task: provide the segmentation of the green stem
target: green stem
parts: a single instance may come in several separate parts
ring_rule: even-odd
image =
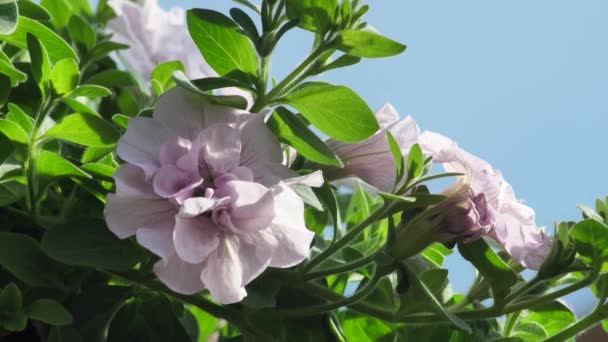
[[[341,238],[307,263],[303,268],[303,272],[306,273],[310,271],[350,242],[360,234],[364,229],[384,216],[386,211],[391,207],[383,206],[370,215],[370,216],[353,228]]]
[[[505,329],[505,334],[504,332],[505,337],[510,337],[511,334],[513,329],[518,321],[519,321],[520,313],[521,312],[516,312],[509,316],[507,322]]]
[[[590,314],[582,319],[559,333],[544,340],[544,342],[560,342],[565,341],[572,337],[576,336],[595,325],[602,320],[606,318],[606,315],[602,314],[600,310],[596,310]]]
[[[371,294],[382,277],[376,270],[367,284],[363,285],[365,286],[350,297],[340,297],[339,299],[333,302],[306,307],[302,307],[289,309],[275,309],[267,313],[281,317],[299,317],[312,316],[328,312],[342,307],[354,305],[356,303],[364,299]]]
[[[503,302],[505,305],[509,303],[528,292],[543,282],[540,278],[536,277],[530,281],[525,284],[516,290],[516,291],[504,298]]]
[[[301,281],[306,281],[324,277],[331,275],[344,273],[358,269],[373,262],[380,250],[379,250],[369,255],[344,265],[339,266],[325,269],[315,272],[310,272],[305,274],[297,279]]]
[[[303,62],[283,80],[266,95],[259,97],[251,109],[251,112],[255,113],[260,111],[269,104],[273,104],[283,93],[290,85],[302,75],[307,73],[321,55],[327,48],[322,44],[313,51],[304,62]]]
[[[263,102],[266,94],[268,79],[269,75],[270,61],[270,56],[265,56],[267,57],[262,57],[259,74],[259,82],[257,90],[258,94],[257,95],[259,99]]]

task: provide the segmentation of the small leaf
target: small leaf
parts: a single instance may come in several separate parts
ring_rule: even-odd
[[[10,0],[7,2],[0,2],[0,34],[11,34],[16,30],[19,17],[19,10],[16,2]]]
[[[51,17],[47,10],[43,7],[33,1],[27,0],[18,0],[17,4],[19,8],[19,16],[23,16],[39,21],[50,21]]]
[[[361,61],[361,58],[345,54],[336,59],[320,68],[316,73],[317,74],[335,69],[346,67],[357,64]]]
[[[86,15],[90,16],[93,14],[88,0],[41,0],[41,5],[51,14],[53,25],[58,29],[65,27],[68,23],[71,16],[75,14],[80,15]]]
[[[24,144],[29,144],[29,138],[28,134],[24,131],[22,127],[15,123],[7,120],[0,119],[0,133],[4,134],[7,138],[13,141]]]
[[[92,62],[96,61],[105,57],[112,52],[119,50],[127,49],[130,47],[127,45],[118,43],[110,41],[105,41],[107,42],[102,42],[93,47],[89,52],[86,57],[86,61]]]
[[[475,241],[467,243],[459,243],[458,248],[463,257],[474,265],[484,278],[490,283],[495,297],[505,295],[519,280],[517,273],[510,268],[490,247],[482,238]]]
[[[90,50],[95,47],[97,40],[96,33],[94,29],[81,17],[77,15],[73,15],[70,19],[68,25],[68,30],[73,41],[81,44],[86,47],[87,50]]]
[[[67,96],[72,97],[76,97],[80,96],[92,98],[103,97],[111,96],[112,92],[110,90],[104,87],[96,85],[83,85],[78,87]]]
[[[131,118],[131,117],[121,114],[116,114],[112,116],[112,121],[116,124],[124,129],[126,129],[129,121]]]
[[[56,63],[52,70],[50,77],[52,84],[54,89],[57,94],[62,95],[69,93],[77,87],[79,81],[80,73],[77,63],[72,59],[65,59]]]
[[[358,57],[371,58],[380,58],[394,56],[399,54],[406,50],[406,46],[383,36],[374,32],[369,31],[351,30],[346,30],[339,33],[338,44],[338,48],[350,55]]]
[[[77,113],[64,117],[61,121],[46,132],[43,137],[59,139],[86,146],[97,147],[104,147],[114,145],[119,137],[118,131],[110,124],[101,118],[85,114]]]
[[[449,249],[442,244],[438,243],[434,243],[427,248],[420,254],[425,258],[430,261],[438,267],[442,267],[444,261],[447,256],[454,252],[450,249]]]
[[[76,99],[65,97],[61,100],[67,105],[75,112],[99,117],[100,115],[97,111],[85,104]]]
[[[327,165],[331,165],[339,167],[343,165],[339,158],[318,136],[314,134],[300,118],[283,107],[278,107],[267,121],[267,125],[278,138],[282,142],[294,147],[298,152],[311,161]]]
[[[92,85],[96,85],[110,88],[117,87],[122,87],[136,85],[137,81],[134,79],[132,74],[128,72],[119,70],[111,69],[96,74],[87,79],[85,83]]]
[[[42,240],[41,246],[45,253],[54,259],[67,265],[106,269],[118,271],[127,271],[140,261],[140,254],[129,240],[120,240],[108,229],[103,221],[92,219],[82,219],[56,227],[46,232]]]
[[[35,79],[43,93],[46,94],[49,78],[50,80],[51,68],[51,64],[46,49],[34,35],[27,33],[27,45],[30,56],[32,73]]]
[[[93,163],[89,164],[81,165],[81,169],[94,175],[105,178],[111,179],[113,176],[116,170],[116,168],[105,164],[97,163]]]
[[[20,183],[16,181],[9,181],[0,183],[0,206],[6,206],[14,203],[19,201],[25,197],[26,189],[25,185]]]
[[[230,14],[232,18],[237,23],[238,23],[245,32],[250,37],[253,42],[256,42],[260,37],[259,33],[255,24],[249,15],[242,10],[238,8],[230,8]]]
[[[409,179],[415,179],[421,176],[424,168],[424,156],[423,152],[421,148],[418,144],[414,144],[410,149],[407,162],[407,170]]]
[[[31,131],[34,123],[34,119],[28,115],[18,106],[12,103],[9,103],[8,106],[9,111],[6,117],[7,120],[18,124],[26,133]]]
[[[595,259],[596,256],[603,260],[608,260],[608,227],[599,221],[592,219],[587,219],[575,224],[570,231],[570,238],[576,242],[576,247],[579,254],[590,259]]]
[[[186,75],[182,72],[178,70],[173,75],[175,81],[178,85],[184,89],[203,97],[210,102],[218,105],[227,106],[239,109],[247,109],[248,105],[247,101],[244,97],[231,95],[227,96],[215,95],[210,95],[202,91],[187,79]]]
[[[391,131],[386,130],[387,137],[392,154],[395,162],[396,169],[396,173],[395,186],[399,184],[404,174],[404,170],[405,168],[403,156],[401,150],[401,148],[399,144],[390,132]]]
[[[17,278],[27,284],[33,286],[56,286],[58,283],[59,269],[58,265],[43,253],[35,240],[25,235],[16,233],[0,232],[0,265]]]
[[[14,314],[20,311],[22,307],[22,301],[23,301],[21,293],[18,287],[13,283],[9,283],[5,288],[0,291],[0,317],[2,313]]]
[[[154,89],[159,96],[163,93],[172,88],[176,85],[176,84],[173,78],[173,73],[178,70],[184,72],[185,68],[183,64],[179,61],[172,61],[158,64],[152,73],[151,78],[153,83]]]
[[[246,36],[239,32],[240,28],[234,21],[222,14],[211,10],[201,9],[193,9],[188,11],[187,15],[188,27],[193,40],[199,48],[205,60],[221,77],[233,71],[238,70],[242,71],[251,75],[257,75],[258,67],[257,55],[251,42]]]
[[[25,310],[26,315],[30,318],[36,320],[55,326],[60,326],[72,324],[72,316],[60,303],[49,299],[39,299],[28,306]]]
[[[90,178],[90,176],[67,160],[60,156],[52,152],[43,150],[38,157],[36,172],[37,171],[39,179],[39,189],[45,189],[48,184],[58,178],[70,177],[85,178]]]
[[[366,103],[353,91],[346,87],[317,82],[311,82],[301,85],[284,99],[285,103],[299,110],[302,115],[321,131],[331,137],[346,142],[355,142],[363,140],[374,134],[379,128],[375,115]]]
[[[287,0],[285,4],[288,18],[293,20],[298,19],[300,28],[321,34],[327,33],[333,22],[334,15],[338,6],[338,0]]]
[[[26,328],[27,324],[27,316],[22,312],[17,312],[8,320],[1,322],[0,321],[0,326],[7,330],[7,331],[18,332],[22,331]]]
[[[17,28],[13,33],[8,35],[0,34],[0,39],[8,43],[21,48],[27,48],[27,34],[32,34],[41,42],[47,52],[52,63],[55,63],[60,60],[70,58],[79,61],[78,57],[76,53],[65,40],[44,25],[34,20],[24,17],[20,17]]]
[[[11,86],[14,87],[18,85],[18,84],[27,80],[27,75],[13,66],[12,62],[6,54],[0,50],[0,73],[9,77],[11,81]]]

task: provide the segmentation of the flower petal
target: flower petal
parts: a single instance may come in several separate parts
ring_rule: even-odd
[[[122,159],[143,169],[147,177],[150,177],[160,165],[159,151],[164,142],[170,138],[170,133],[166,127],[161,123],[152,119],[143,117],[138,117],[130,120],[126,132],[121,138],[118,143],[117,152]]]
[[[390,103],[386,103],[386,104],[376,111],[375,114],[377,120],[381,128],[386,128],[399,120],[399,115],[395,108]]]
[[[243,269],[239,255],[240,243],[237,236],[233,234],[229,234],[221,238],[217,250],[207,258],[201,276],[201,280],[209,290],[214,300],[221,304],[229,304],[239,302],[247,295],[243,283]]]
[[[220,175],[231,171],[239,166],[241,151],[241,142],[238,130],[227,125],[218,124],[205,129],[202,134],[204,138],[203,154],[206,164],[211,170],[214,175]]]
[[[227,197],[231,198],[230,218],[233,225],[237,228],[246,232],[250,232],[255,231],[269,227],[275,217],[273,196],[271,190],[262,185],[257,183],[234,180],[225,183],[220,187],[216,189],[216,196],[221,197]]]
[[[195,264],[203,262],[217,247],[219,243],[218,235],[220,231],[218,227],[206,217],[186,218],[176,217],[175,229],[173,233],[173,239],[178,256],[186,262]]]
[[[228,198],[223,198],[219,199],[215,198],[199,197],[193,197],[185,200],[182,204],[179,211],[178,216],[182,218],[192,218],[200,215],[206,212],[210,211],[218,206],[228,204],[229,200]]]
[[[279,164],[283,161],[283,156],[280,144],[276,137],[272,133],[264,123],[264,116],[260,114],[252,114],[247,116],[247,120],[242,125],[240,134],[242,145],[242,149],[240,165],[245,166],[251,169],[257,182],[259,178],[264,178],[267,173],[267,166],[270,164]]]
[[[200,185],[202,179],[194,179],[187,173],[172,165],[167,165],[159,168],[154,176],[153,183],[154,190],[159,196],[167,198],[172,197],[184,190],[191,188],[195,184]]]
[[[195,294],[203,290],[205,286],[201,280],[200,276],[203,268],[203,264],[190,264],[183,261],[176,255],[172,255],[171,257],[158,261],[154,266],[154,272],[158,277],[168,288],[177,293],[188,295]]]
[[[172,238],[175,222],[174,218],[167,216],[166,220],[155,222],[145,227],[139,228],[136,233],[137,242],[148,250],[162,258],[167,258],[174,254],[175,254]]]
[[[119,196],[114,194],[108,194],[106,200],[106,205],[104,211],[104,215],[109,229],[121,239],[134,235],[139,228],[148,227],[159,221],[166,221],[175,214],[176,210],[173,205],[164,199],[143,199]]]
[[[120,196],[143,198],[158,198],[153,189],[152,182],[146,180],[144,172],[141,168],[130,164],[122,164],[117,170],[114,175],[116,187],[116,194]]]

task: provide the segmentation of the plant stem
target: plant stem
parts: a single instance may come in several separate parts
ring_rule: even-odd
[[[374,274],[367,284],[353,295],[350,297],[341,297],[337,300],[329,303],[310,306],[309,307],[286,309],[276,309],[269,312],[269,314],[275,315],[279,317],[286,317],[290,316],[295,317],[300,317],[311,316],[324,313],[343,307],[352,305],[364,299],[371,294],[382,277],[376,270]]]
[[[512,331],[516,324],[519,320],[520,314],[520,312],[516,312],[509,316],[507,322],[505,329],[505,334],[504,332],[505,337],[509,337],[510,336]]]
[[[359,235],[364,229],[384,216],[385,212],[391,207],[383,206],[370,215],[370,216],[353,228],[345,235],[314,258],[303,267],[303,272],[306,273],[310,271],[317,266],[326,259],[331,256]]]
[[[343,273],[355,270],[360,268],[370,263],[375,259],[377,255],[380,250],[379,250],[369,255],[344,265],[339,266],[330,268],[324,269],[320,271],[307,273],[297,279],[301,281],[306,281],[324,277],[331,275]]]
[[[292,83],[302,75],[307,73],[321,55],[326,49],[325,45],[322,44],[318,47],[293,71],[283,80],[267,94],[258,98],[256,102],[250,110],[254,113],[258,112],[268,105],[274,103]]]

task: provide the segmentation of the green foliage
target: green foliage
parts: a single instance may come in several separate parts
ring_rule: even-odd
[[[67,116],[62,120],[46,132],[42,137],[59,139],[85,146],[96,147],[105,147],[114,145],[118,139],[119,133],[109,123],[102,119],[97,117],[85,114],[76,113]]]
[[[122,271],[131,269],[140,259],[140,252],[128,241],[118,240],[101,221],[88,219],[81,219],[55,227],[44,234],[41,246],[44,252],[55,260],[68,265]]]
[[[39,21],[50,21],[51,17],[48,11],[43,7],[37,3],[33,1],[29,0],[18,0],[17,4],[19,8],[19,15],[23,16]]]
[[[72,316],[61,304],[53,300],[47,299],[40,299],[35,301],[26,307],[25,310],[26,315],[31,319],[37,320],[55,326],[60,326],[67,325],[72,323]]]
[[[310,82],[302,85],[286,97],[284,102],[300,111],[303,116],[322,132],[333,138],[348,142],[355,142],[368,138],[378,130],[379,126],[372,111],[364,101],[353,91],[346,87],[317,82]]]
[[[406,46],[383,36],[374,32],[357,30],[345,30],[340,33],[338,40],[339,49],[351,56],[369,58],[381,58],[395,56],[405,51]]]
[[[341,167],[342,163],[337,155],[316,135],[308,128],[301,118],[282,107],[278,107],[269,119],[267,125],[281,141],[295,148],[298,152],[311,161],[323,164]]]
[[[251,75],[257,75],[258,65],[256,53],[249,39],[244,35],[239,32],[239,26],[229,18],[222,14],[214,11],[201,9],[194,9],[189,11],[187,16],[188,22],[188,28],[193,39],[201,51],[202,55],[212,68],[219,74],[223,76],[235,71],[241,71]]]
[[[56,93],[60,95],[64,95],[69,93],[76,88],[79,82],[80,72],[77,63],[72,59],[65,59],[56,63],[53,68],[50,74],[50,78],[53,88]]]
[[[173,73],[178,70],[185,72],[185,69],[183,65],[180,61],[173,61],[171,62],[161,63],[156,67],[152,73],[151,78],[152,85],[157,95],[161,96],[160,95],[170,89],[174,87],[176,84],[173,78]]]
[[[338,6],[338,0],[287,0],[286,3],[287,16],[291,19],[295,19],[299,20],[299,26],[304,29],[320,34],[326,33],[330,28],[334,20],[334,15]]]

